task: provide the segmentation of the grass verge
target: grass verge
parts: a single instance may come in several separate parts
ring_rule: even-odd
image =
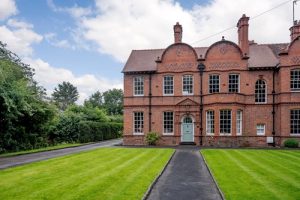
[[[0,158],[3,157],[7,157],[21,155],[33,153],[48,151],[53,150],[66,148],[70,147],[74,147],[84,145],[89,143],[68,143],[66,144],[61,144],[53,146],[52,146],[41,148],[29,150],[14,152],[12,152],[0,154]]]
[[[10,200],[11,199],[33,200],[40,199],[49,199],[53,200],[58,199],[69,200],[78,199],[86,199],[84,200],[97,199],[110,200],[121,199],[128,200],[141,199],[149,186],[168,161],[174,150],[169,149],[115,148],[102,148],[96,150],[88,151],[44,161],[39,162],[0,171],[0,189],[1,187],[0,199]]]
[[[299,171],[300,167],[300,151],[278,150],[232,150],[210,149],[201,150],[201,152],[207,162],[209,167],[212,172],[226,199],[242,200],[247,199],[273,200],[278,199],[292,200],[299,199],[300,195],[300,175]]]

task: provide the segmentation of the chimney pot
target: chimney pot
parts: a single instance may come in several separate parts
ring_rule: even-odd
[[[290,29],[290,33],[291,41],[292,41],[299,36],[300,36],[300,20],[296,20],[295,19],[294,24]]]

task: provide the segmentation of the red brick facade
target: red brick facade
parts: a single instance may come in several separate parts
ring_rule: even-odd
[[[181,42],[182,34],[182,27],[177,23],[174,27],[175,42],[165,49],[143,50],[136,50],[132,52],[123,70],[124,76],[124,145],[145,145],[145,135],[152,130],[161,135],[158,145],[178,145],[182,142],[193,142],[198,145],[207,146],[224,146],[228,147],[281,145],[286,138],[295,138],[300,141],[300,133],[291,134],[291,110],[300,110],[300,90],[291,89],[291,70],[300,70],[300,34],[299,30],[300,24],[296,22],[291,29],[291,42],[286,44],[258,44],[248,41],[248,18],[244,14],[237,24],[239,45],[223,39],[213,44],[209,47],[198,47],[194,48],[187,44]],[[261,89],[256,84],[259,79],[266,84],[266,102],[256,102],[255,91]],[[219,75],[219,91],[213,93],[209,91],[211,75]],[[173,94],[164,94],[165,87],[164,76],[173,76]],[[183,91],[183,75],[192,76],[192,88],[189,94]],[[234,93],[228,89],[233,86],[229,80],[229,74],[238,74],[238,87]],[[173,113],[173,124],[164,128],[165,121],[164,112]],[[185,117],[192,119],[191,127],[187,128],[183,126]],[[185,140],[183,133],[188,130],[192,130],[192,138]],[[212,111],[214,115],[213,120],[207,121],[208,111]],[[143,86],[137,89],[138,84],[134,80],[141,81]],[[222,110],[227,110],[227,115],[221,115]],[[264,134],[257,133],[264,128]],[[138,89],[142,90],[139,94],[135,94]],[[213,133],[207,133],[213,127]],[[293,123],[298,123],[297,119],[298,115]],[[230,121],[224,122],[224,117]],[[200,67],[204,67],[203,72]],[[137,117],[142,115],[142,119]]]

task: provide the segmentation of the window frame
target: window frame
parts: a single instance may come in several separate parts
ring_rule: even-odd
[[[291,109],[290,112],[290,135],[299,136],[300,136],[300,130],[299,126],[300,127],[300,112],[300,108],[296,108],[298,109]],[[296,114],[298,118],[299,119],[295,119],[293,120],[298,121],[298,123],[292,123],[292,112],[294,111],[298,111],[298,113]],[[298,127],[296,128],[296,130],[299,129],[298,132],[296,134],[295,131],[294,132],[292,127],[294,126],[295,127]]]
[[[293,92],[300,92],[300,69],[299,68],[295,68],[295,69],[290,70],[290,91]],[[298,80],[293,80],[292,79],[292,72],[298,72],[297,77],[298,75]],[[299,88],[295,88],[291,86],[295,86],[293,85],[298,85],[299,87]],[[292,83],[293,81],[297,83]],[[298,81],[298,84],[297,82]]]
[[[172,75],[167,75],[163,76],[163,95],[166,96],[173,96],[174,94],[174,76]],[[165,85],[166,87],[165,82],[165,78],[168,77],[172,77],[172,93],[168,94],[170,93],[166,94],[165,91]]]
[[[232,135],[232,110],[230,109],[223,109],[219,110],[219,134],[223,136],[230,135]],[[221,132],[221,129],[224,128],[220,126],[222,126],[221,123],[221,112],[223,111],[229,111],[230,113],[230,131],[229,133]],[[227,119],[222,119],[225,120]]]
[[[214,135],[215,133],[215,114],[214,110],[207,110],[206,113],[206,135]],[[208,117],[210,111],[213,117],[212,116],[212,120],[211,117],[208,121]],[[214,131],[211,132],[208,132],[209,129]],[[210,124],[210,128],[209,126]]]
[[[144,96],[144,76],[134,76],[133,79],[133,96]],[[136,94],[136,80],[137,78],[141,78],[142,80],[142,94]]]
[[[208,92],[209,94],[220,93],[220,81],[221,83],[220,79],[220,75],[218,74],[209,74],[208,83]],[[211,91],[214,90],[213,86],[217,84],[211,84],[211,77],[214,77],[212,76],[217,77],[218,77],[218,90],[216,91]]]
[[[236,134],[237,136],[241,136],[243,132],[243,111],[241,110],[237,110],[236,113]],[[237,117],[240,116],[240,118]],[[238,114],[239,113],[241,114]],[[239,125],[241,126],[238,126]],[[239,130],[241,131],[238,131]]]
[[[228,76],[228,92],[231,93],[240,93],[240,74],[236,73],[230,73]],[[237,83],[231,83],[230,82],[230,76],[237,76]],[[229,87],[233,84],[233,85],[237,84],[237,91],[230,91],[231,88]]]
[[[133,135],[144,135],[144,112],[142,111],[134,111],[133,114]],[[138,114],[139,113],[143,114],[141,115],[142,117],[142,124],[141,122],[142,126],[142,130],[141,132],[137,132],[136,129],[136,119],[135,121],[136,117],[135,114]]]
[[[267,102],[268,95],[267,90],[267,85],[266,81],[262,79],[258,79],[255,83],[255,93],[254,91],[255,104],[266,104]],[[265,94],[264,92],[265,97],[265,101],[264,102],[260,101],[258,101],[256,100],[260,98],[258,98],[257,97],[258,94],[258,97],[260,97],[259,95],[263,93],[258,93],[257,84],[259,81],[263,81],[265,88],[264,87],[265,91]]]
[[[266,124],[262,123],[258,123],[257,125],[256,123],[256,135],[259,136],[265,136],[266,128]],[[263,133],[259,133],[258,131],[258,129],[259,131],[258,126],[263,126]],[[262,130],[261,128],[260,130]]]
[[[172,111],[163,111],[163,121],[162,125],[163,131],[162,130],[163,134],[164,135],[174,135],[174,127],[175,129],[174,124],[174,112]],[[172,132],[165,132],[165,113],[172,113],[172,125],[171,123],[172,127]]]
[[[193,95],[194,93],[194,79],[193,75],[189,74],[186,74],[182,76],[182,95]],[[190,84],[191,88],[191,93],[184,93],[184,78],[186,77],[190,77],[191,79],[191,86]]]

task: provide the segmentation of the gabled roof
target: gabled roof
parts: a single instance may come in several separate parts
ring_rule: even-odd
[[[284,43],[280,44],[251,44],[249,47],[249,52],[248,67],[252,68],[269,67],[275,67],[279,62],[279,58],[278,54],[284,49],[288,47],[288,43]],[[126,73],[135,72],[143,72],[156,71],[157,62],[158,56],[160,59],[165,49],[149,49],[147,50],[133,50],[130,55],[124,67],[122,72]],[[199,59],[201,54],[203,59],[209,47],[194,47]]]

